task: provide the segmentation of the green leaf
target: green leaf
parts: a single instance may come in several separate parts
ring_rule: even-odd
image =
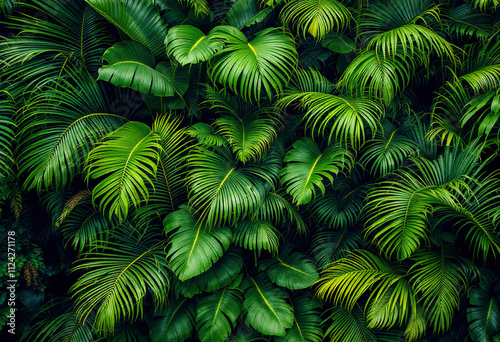
[[[294,317],[292,309],[286,301],[288,296],[284,291],[276,287],[261,273],[256,278],[245,278],[240,286],[244,291],[243,314],[245,318],[245,323],[251,326],[261,333],[268,335],[284,336],[286,334],[285,330],[293,327]]]
[[[145,124],[138,122],[130,122],[108,135],[107,139],[92,150],[87,161],[87,179],[101,179],[92,191],[93,199],[100,198],[100,208],[104,211],[109,211],[109,218],[114,214],[121,220],[127,217],[130,205],[138,206],[142,199],[148,199],[149,193],[146,183],[152,184],[152,179],[156,174],[159,145],[158,141],[159,137]]]
[[[114,45],[105,52],[102,58],[109,63],[99,69],[99,80],[107,81],[117,86],[134,89],[143,93],[150,93],[159,97],[173,96],[175,92],[180,95],[184,94],[187,89],[189,82],[189,78],[188,71],[181,68],[173,69],[168,62],[162,62],[155,66],[155,57],[146,47],[138,43],[131,41],[124,41]]]
[[[481,272],[481,281],[479,285],[471,289],[468,294],[470,305],[467,309],[467,317],[469,324],[469,332],[471,337],[474,342],[490,342],[489,338],[500,331],[500,279],[493,274],[490,270],[484,269]]]
[[[342,34],[332,32],[327,34],[321,42],[322,46],[329,49],[334,52],[343,54],[352,52],[356,50],[356,44],[348,37]]]
[[[160,11],[158,7],[154,5],[154,2],[147,0],[86,0],[93,8],[119,29],[121,30],[133,40],[147,47],[155,56],[160,57],[165,56],[164,40],[167,33],[166,25],[160,15]]]
[[[150,329],[149,334],[152,342],[182,342],[189,338],[194,328],[195,320],[195,304],[187,299],[183,298],[179,299],[173,298],[169,298],[169,305],[164,309],[156,314],[152,320],[148,322]]]
[[[209,60],[222,46],[218,43],[210,40],[201,30],[196,27],[189,25],[180,25],[171,28],[168,32],[165,42],[167,49],[167,54],[174,57],[181,65],[194,64]]]
[[[295,320],[292,328],[288,330],[285,336],[276,338],[275,342],[319,342],[323,341],[323,332],[321,326],[321,319],[319,313],[320,306],[318,302],[310,298],[302,296],[292,300]]]
[[[279,242],[278,232],[269,222],[260,220],[247,221],[239,222],[236,226],[234,230],[233,242],[237,245],[247,249],[253,250],[259,257],[263,249],[264,250],[268,250],[273,255],[277,253]]]
[[[311,1],[297,0],[291,0],[286,3],[281,12],[280,16],[285,25],[292,24],[296,26],[298,34],[302,33],[305,39],[307,32],[315,38],[319,40],[323,39],[327,33],[335,29],[338,31],[344,29],[348,25],[351,18],[350,12],[342,3],[335,0],[315,0]]]
[[[265,270],[270,279],[279,286],[294,290],[304,289],[313,285],[319,278],[319,277],[316,267],[312,261],[307,259],[305,255],[299,252],[291,253],[291,248],[287,245],[276,258],[262,261],[258,270]]]
[[[270,7],[261,8],[257,1],[249,0],[236,0],[232,5],[230,9],[228,10],[224,19],[224,23],[228,25],[233,26],[239,29],[253,25],[261,22],[266,19],[268,15],[274,9]]]
[[[230,89],[248,101],[252,99],[259,101],[264,92],[270,100],[274,92],[280,94],[283,90],[283,84],[287,83],[297,63],[297,53],[291,36],[284,31],[276,28],[268,28],[258,32],[253,40],[249,41],[241,31],[231,26],[217,26],[210,34],[210,38],[220,42],[224,44],[224,48],[211,58],[209,73],[212,80],[220,83],[225,87]]]
[[[200,341],[205,342],[220,342],[224,341],[234,327],[237,319],[241,311],[242,298],[240,290],[224,288],[224,289],[214,292],[206,296],[200,297],[197,304],[197,320],[196,327]]]
[[[106,336],[110,336],[114,334],[116,323],[122,320],[134,321],[143,315],[143,301],[148,293],[152,295],[156,308],[166,302],[169,283],[165,258],[164,243],[132,235],[126,231],[122,233],[115,233],[116,242],[104,241],[93,246],[88,252],[84,253],[78,265],[74,267],[73,271],[80,270],[84,272],[70,289],[75,303],[78,318],[82,323],[95,311],[95,317],[94,328]]]
[[[198,140],[199,143],[204,144],[218,146],[222,146],[227,143],[226,139],[218,134],[215,133],[215,129],[210,125],[200,122],[191,126],[187,132],[190,136]]]
[[[351,312],[340,306],[329,308],[325,313],[329,313],[328,318],[324,321],[330,320],[331,322],[325,333],[325,337],[327,336],[332,341],[372,342],[376,342],[377,339],[373,332],[367,327],[366,321],[362,311],[358,308],[356,308]]]
[[[334,181],[333,175],[336,175],[342,171],[344,167],[350,168],[354,160],[352,154],[338,144],[329,145],[322,153],[316,144],[311,138],[305,137],[293,143],[293,149],[288,152],[284,160],[287,164],[281,173],[281,183],[286,185],[286,191],[293,196],[295,202],[299,205],[308,203],[316,197],[316,188],[319,188],[322,194],[325,195],[325,187],[323,183],[323,176],[332,182]]]
[[[208,270],[215,262],[221,258],[224,252],[228,249],[232,236],[231,230],[226,227],[222,227],[209,231],[201,224],[193,216],[184,204],[180,209],[168,215],[164,221],[165,233],[168,234],[175,230],[175,232],[169,236],[168,243],[171,247],[168,251],[168,255],[171,270],[183,281],[194,277]]]

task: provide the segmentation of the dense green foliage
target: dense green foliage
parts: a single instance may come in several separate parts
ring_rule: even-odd
[[[242,341],[310,342],[331,341],[368,342],[383,341],[500,341],[500,183],[497,152],[500,144],[500,0],[489,0],[0,0],[0,150],[1,340],[76,342],[105,341]],[[8,334],[8,280],[7,237],[16,236],[16,335]]]

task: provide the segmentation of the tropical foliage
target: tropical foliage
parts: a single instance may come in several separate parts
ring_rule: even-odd
[[[10,332],[8,291],[1,294],[0,339],[45,342],[135,341],[170,342],[194,341],[359,342],[394,341],[500,341],[500,179],[498,154],[500,145],[500,0],[0,0],[0,220],[2,289],[7,289],[9,277],[16,279],[16,336]],[[7,237],[15,236],[15,256],[7,260]]]

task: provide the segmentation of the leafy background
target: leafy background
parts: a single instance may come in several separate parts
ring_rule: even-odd
[[[16,231],[17,337],[24,341],[305,341],[500,341],[500,264],[498,149],[500,136],[500,53],[498,0],[339,0],[232,0],[222,1],[186,0],[1,0],[0,53],[0,238],[6,242],[8,231]],[[6,327],[7,292],[2,291],[1,340],[11,340]],[[2,290],[6,288],[7,259],[0,262]]]

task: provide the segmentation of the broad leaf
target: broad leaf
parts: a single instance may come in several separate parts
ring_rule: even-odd
[[[279,286],[294,290],[304,289],[313,285],[319,278],[316,267],[312,261],[307,259],[305,255],[299,252],[291,253],[291,247],[285,246],[277,258],[265,260],[260,265],[259,270],[265,270],[270,279]]]
[[[197,320],[196,327],[200,341],[205,342],[219,342],[224,341],[234,327],[237,319],[241,311],[242,298],[240,289],[231,289],[225,288],[220,290],[199,298],[197,304]]]
[[[334,33],[328,33],[325,38],[321,42],[322,46],[331,50],[334,52],[343,54],[351,52],[356,51],[356,46],[354,42],[348,37],[342,34]]]
[[[154,55],[158,57],[165,56],[164,41],[167,32],[166,25],[160,15],[159,8],[155,6],[153,2],[146,0],[86,0],[92,7],[109,21],[135,41],[142,44],[152,51]]]
[[[173,69],[168,62],[162,62],[155,66],[155,57],[146,47],[138,43],[131,41],[125,41],[116,44],[107,50],[102,58],[109,63],[99,69],[99,79],[109,82],[117,86],[129,88],[145,93],[149,93],[161,97],[172,96],[176,93],[182,95],[187,90],[189,77],[186,70],[181,68]]]
[[[293,325],[294,317],[292,309],[286,301],[288,296],[284,291],[274,286],[262,273],[254,278],[245,278],[242,283],[241,286],[244,291],[243,314],[245,318],[245,322],[263,334],[270,335],[284,336],[286,334],[285,329],[290,329]]]
[[[181,65],[194,64],[209,60],[221,46],[216,42],[212,41],[199,28],[189,25],[181,25],[173,27],[169,30],[165,42],[167,49],[167,54],[174,57]]]
[[[168,215],[164,220],[165,232],[167,234],[173,233],[169,236],[168,243],[171,247],[168,251],[168,256],[171,270],[178,276],[180,280],[184,281],[200,274],[209,269],[216,261],[220,259],[229,246],[232,236],[231,230],[226,227],[222,227],[208,231],[205,226],[199,223],[196,218],[190,212],[186,206],[182,206],[180,209]]]
[[[187,299],[183,298],[179,299],[174,298],[170,298],[168,306],[154,315],[156,316],[149,322],[151,342],[182,342],[190,337],[195,325],[195,304]]]
[[[322,152],[311,138],[304,137],[293,144],[293,149],[289,151],[284,160],[287,164],[281,173],[281,183],[286,185],[287,192],[293,196],[294,200],[298,205],[302,204],[306,204],[316,197],[316,190],[318,187],[322,194],[325,195],[325,187],[323,183],[323,176],[333,182],[333,175],[336,175],[346,167],[350,168],[353,161],[353,157],[351,153],[337,144],[331,145]]]

